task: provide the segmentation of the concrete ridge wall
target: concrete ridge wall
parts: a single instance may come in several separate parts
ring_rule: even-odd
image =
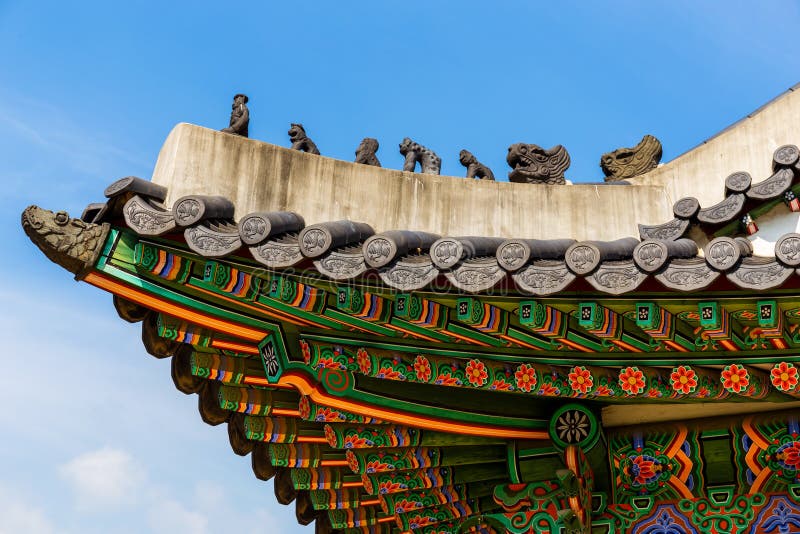
[[[171,131],[159,154],[152,180],[169,188],[168,205],[187,194],[223,195],[235,202],[237,219],[253,211],[290,210],[302,214],[307,224],[344,219],[368,223],[378,232],[393,229],[423,230],[443,235],[461,236],[472,235],[526,238],[546,238],[569,237],[581,240],[609,240],[627,236],[638,237],[637,223],[658,224],[672,219],[672,204],[662,185],[619,186],[589,185],[551,186],[479,181],[453,177],[426,175],[373,167],[307,154],[255,140],[242,138],[182,122]]]
[[[645,174],[629,181],[641,185],[664,186],[671,204],[683,197],[690,196],[696,197],[704,208],[721,201],[724,196],[724,179],[733,172],[746,171],[752,175],[753,183],[760,182],[771,175],[772,156],[776,148],[785,144],[800,144],[800,91],[792,88],[738,122],[733,124],[695,148]]]

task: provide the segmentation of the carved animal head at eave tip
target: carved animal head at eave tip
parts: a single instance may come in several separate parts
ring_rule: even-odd
[[[25,209],[21,216],[21,224],[26,234],[49,259],[71,272],[76,274],[95,261],[104,242],[109,228],[107,224],[100,225],[85,222],[79,219],[71,218],[66,211],[55,212],[32,205]]]

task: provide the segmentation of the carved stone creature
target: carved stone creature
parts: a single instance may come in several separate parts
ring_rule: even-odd
[[[21,215],[21,223],[26,234],[49,259],[76,275],[96,260],[103,245],[109,230],[109,224],[95,224],[83,222],[79,219],[72,218],[64,211],[54,212],[34,206],[28,206]]]
[[[461,150],[459,156],[459,160],[462,165],[467,168],[466,178],[475,178],[483,180],[489,180],[494,181],[495,179],[493,173],[490,168],[480,163],[472,153],[466,150]]]
[[[658,139],[650,135],[645,135],[637,145],[631,148],[621,148],[602,155],[600,159],[600,165],[606,177],[605,181],[614,181],[629,178],[643,174],[655,168],[660,162],[662,155],[662,145]]]
[[[380,162],[376,155],[379,145],[378,141],[376,139],[367,137],[362,140],[355,152],[356,157],[354,162],[357,163],[374,166],[381,167]]]
[[[416,163],[420,163],[421,173],[439,175],[441,167],[441,158],[433,151],[417,143],[407,137],[399,144],[399,151],[405,158],[403,170],[409,172],[414,172]]]
[[[570,157],[566,149],[561,145],[557,145],[549,149],[545,149],[535,144],[515,143],[508,148],[507,162],[513,170],[509,174],[510,182],[540,184],[566,184],[564,173],[571,163]]]
[[[320,155],[320,153],[316,145],[307,135],[302,124],[292,123],[288,133],[288,134],[292,143],[291,149],[296,150],[303,151],[311,154]]]
[[[249,99],[245,94],[238,94],[234,96],[230,118],[229,127],[221,129],[222,132],[248,137],[249,133],[248,127],[249,125],[249,111],[246,105]]]

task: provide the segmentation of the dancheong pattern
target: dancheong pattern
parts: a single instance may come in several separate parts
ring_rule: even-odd
[[[747,235],[757,235],[761,215],[794,209],[799,191],[796,147],[786,145],[775,152],[772,175],[758,181],[741,172],[730,178],[722,202],[702,209],[695,199],[681,199],[674,208],[675,220],[641,228],[642,239],[596,242],[518,240],[499,258],[502,239],[442,236],[403,231],[378,236],[388,248],[381,267],[370,268],[361,247],[375,232],[362,223],[335,220],[305,227],[301,215],[284,212],[259,214],[263,227],[238,228],[231,201],[194,195],[174,213],[164,206],[164,188],[127,179],[109,190],[108,214],[81,221],[34,207],[25,212],[22,226],[46,254],[88,283],[113,294],[115,308],[126,321],[141,322],[146,351],[168,361],[177,389],[196,396],[203,421],[225,426],[234,453],[249,457],[256,477],[273,480],[277,500],[295,504],[300,523],[316,522],[317,534],[595,533],[618,534],[762,534],[800,532],[800,426],[795,403],[800,399],[800,301],[796,291],[800,236],[786,233],[776,244],[774,257],[753,257]],[[448,245],[447,267],[430,249],[439,238]],[[722,402],[733,415],[713,415]]]

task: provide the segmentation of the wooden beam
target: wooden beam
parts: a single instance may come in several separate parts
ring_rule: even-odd
[[[603,426],[609,428],[643,424],[667,422],[684,422],[688,420],[700,419],[712,417],[734,416],[757,413],[766,413],[772,411],[800,408],[800,401],[779,403],[769,402],[708,403],[683,404],[633,405],[612,405],[604,407],[601,414]]]

